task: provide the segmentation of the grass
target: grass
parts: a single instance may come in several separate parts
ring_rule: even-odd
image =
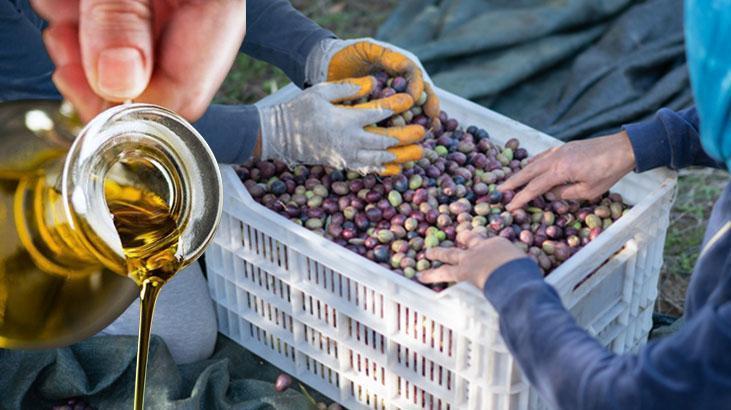
[[[661,275],[659,296],[656,308],[658,312],[673,315],[682,315],[685,293],[692,270],[697,259],[705,228],[712,206],[729,178],[727,173],[707,170],[687,170],[680,174],[678,198],[671,212],[671,222],[665,247],[665,262]],[[303,13],[342,38],[372,36],[396,4],[395,0],[372,0],[366,1],[344,0],[293,0],[294,6]],[[245,56],[239,56],[216,97],[216,102],[230,104],[253,103],[289,83],[287,77],[277,68]]]
[[[380,25],[389,14],[396,3],[394,0],[344,1],[322,0],[293,0],[293,5],[304,14],[342,38],[352,38],[373,36]],[[215,102],[226,104],[251,104],[283,87],[290,82],[282,71],[266,63],[256,60],[240,54],[215,99]]]
[[[678,183],[678,194],[677,199],[671,211],[670,226],[667,235],[664,251],[665,262],[661,274],[658,301],[656,307],[656,312],[678,316],[682,314],[686,291],[690,276],[698,257],[707,222],[714,204],[724,187],[729,181],[729,174],[725,172],[707,169],[690,169],[680,172]]]

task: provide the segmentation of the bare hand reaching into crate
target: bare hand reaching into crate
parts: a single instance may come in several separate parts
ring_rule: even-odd
[[[635,167],[635,159],[632,145],[626,132],[622,132],[604,137],[567,143],[559,147],[555,147],[543,152],[532,159],[530,164],[498,187],[500,191],[512,191],[524,186],[507,206],[509,212],[520,208],[536,197],[550,191],[554,193],[558,198],[566,200],[585,199],[593,199],[608,191],[612,186]]]
[[[418,273],[418,279],[424,283],[460,282],[465,281],[471,283],[479,289],[483,289],[484,285],[491,274],[498,268],[509,262],[526,257],[526,253],[519,249],[508,240],[501,237],[486,238],[472,231],[462,231],[457,237],[457,243],[464,248],[429,248],[426,253],[427,258],[442,263],[441,267]]]

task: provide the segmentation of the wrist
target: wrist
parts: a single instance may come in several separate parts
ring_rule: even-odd
[[[322,39],[313,46],[307,57],[305,67],[305,86],[311,86],[326,81],[328,69],[328,63],[337,48],[338,44],[343,41],[336,38],[327,37]]]
[[[282,159],[286,158],[285,153],[282,148],[285,144],[282,143],[283,137],[279,131],[282,127],[278,125],[284,115],[281,105],[275,105],[271,106],[258,107],[259,115],[260,125],[257,137],[257,146],[255,149],[255,156],[258,150],[258,157],[263,160],[274,159]]]
[[[617,144],[617,149],[613,150],[617,153],[617,163],[621,166],[621,171],[625,174],[631,172],[636,166],[635,153],[631,142],[629,136],[626,131],[623,130],[613,136],[613,142]]]

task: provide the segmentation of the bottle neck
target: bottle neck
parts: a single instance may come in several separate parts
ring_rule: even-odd
[[[222,205],[220,175],[212,153],[200,136],[187,122],[173,113],[157,106],[142,104],[127,104],[107,110],[89,123],[80,133],[67,155],[60,184],[64,210],[72,229],[80,233],[91,253],[108,268],[124,275],[136,270],[153,270],[164,262],[168,266],[174,261],[177,269],[196,259],[203,251],[211,237],[219,219]]]

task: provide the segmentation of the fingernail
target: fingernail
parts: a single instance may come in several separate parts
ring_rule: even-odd
[[[121,47],[119,48],[113,48],[102,51],[99,57],[97,65],[97,85],[99,90],[103,93],[105,98],[113,100],[122,100],[135,98],[143,92],[147,85],[148,80],[145,69],[143,58],[139,50],[131,47]]]

